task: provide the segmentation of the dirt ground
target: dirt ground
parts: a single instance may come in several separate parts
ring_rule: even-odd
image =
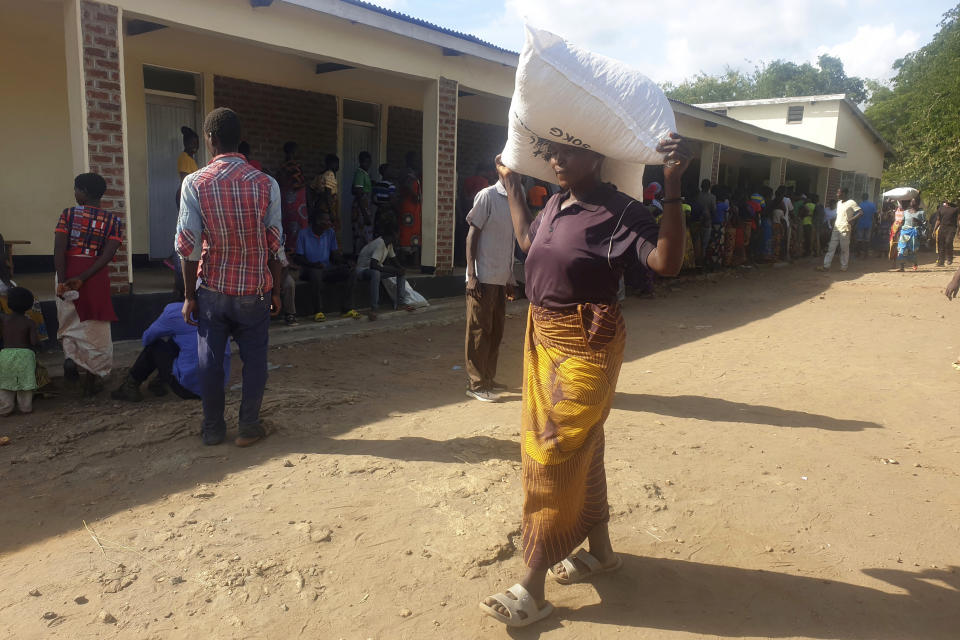
[[[893,273],[877,260],[854,262],[849,273],[817,274],[811,261],[677,283],[661,297],[627,301],[628,347],[614,408],[606,425],[612,539],[625,564],[620,572],[580,586],[547,585],[556,614],[536,627],[511,633],[477,609],[477,601],[516,582],[520,572],[519,392],[497,405],[482,405],[464,396],[462,315],[430,325],[275,348],[263,414],[273,434],[255,448],[203,447],[198,440],[200,404],[153,398],[141,404],[38,400],[35,414],[0,421],[13,443],[0,451],[0,638],[545,638],[725,638],[954,639],[960,637],[960,463],[959,374],[949,366],[960,351],[960,302],[949,303],[941,293],[950,272],[926,264],[919,273]],[[501,353],[501,378],[518,390],[526,305],[513,304]],[[227,408],[235,426],[238,392],[233,391]]]

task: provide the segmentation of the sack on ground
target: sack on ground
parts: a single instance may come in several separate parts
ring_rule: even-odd
[[[420,308],[429,306],[429,302],[420,294],[413,289],[408,281],[405,281],[405,303],[414,308]],[[393,301],[397,302],[396,283],[396,277],[391,277],[382,280],[382,284],[387,293]]]
[[[591,149],[605,156],[602,174],[603,180],[615,184],[620,191],[637,198],[642,196],[644,164],[663,164],[663,156],[655,150],[658,142],[676,130],[675,118],[669,102],[659,87],[644,75],[622,63],[577,47],[548,32],[527,26],[526,43],[520,57],[509,115],[508,139],[502,154],[503,164],[517,172],[553,183],[557,180],[546,159],[546,147],[551,142]]]

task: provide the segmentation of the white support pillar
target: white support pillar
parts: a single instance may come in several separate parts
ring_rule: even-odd
[[[701,142],[700,167],[698,185],[704,180],[708,180],[713,184],[717,181],[719,170],[719,159],[720,143]]]
[[[64,4],[64,26],[66,61],[66,78],[69,115],[71,154],[74,174],[89,172],[86,91],[83,64],[83,37],[81,29],[81,17],[80,0],[67,0]]]
[[[786,160],[782,158],[771,158],[770,161],[769,187],[774,191],[783,184],[785,178],[786,168]]]
[[[825,167],[819,167],[817,172],[816,193],[817,193],[821,204],[826,203],[827,199],[827,190],[829,169]]]

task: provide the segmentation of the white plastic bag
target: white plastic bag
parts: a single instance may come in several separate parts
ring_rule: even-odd
[[[545,158],[546,145],[553,142],[591,149],[605,156],[602,173],[603,180],[615,184],[619,190],[636,198],[641,197],[643,189],[642,177],[645,164],[663,164],[663,156],[655,151],[658,142],[676,130],[675,118],[669,102],[659,87],[641,73],[619,62],[574,46],[549,32],[533,28],[528,25],[526,43],[520,57],[509,115],[508,139],[502,155],[503,164],[517,172],[556,184],[556,177]]]
[[[405,304],[415,308],[420,308],[429,306],[429,302],[420,294],[413,289],[408,281],[405,280]],[[396,277],[382,279],[381,283],[389,296],[395,301],[397,300],[397,292]]]

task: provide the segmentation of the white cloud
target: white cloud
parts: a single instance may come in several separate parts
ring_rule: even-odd
[[[676,0],[671,4],[650,0],[506,0],[504,12],[474,33],[487,40],[518,50],[522,45],[522,24],[525,18],[535,25],[555,32],[574,43],[633,65],[658,82],[683,80],[699,72],[718,73],[728,66],[751,72],[758,63],[781,59],[797,62],[814,61],[819,53],[827,52],[841,57],[849,74],[886,79],[891,75],[890,63],[918,46],[921,38],[911,30],[897,33],[893,25],[877,26],[869,25],[871,0],[821,0],[817,2],[797,2],[793,0]]]
[[[843,61],[846,72],[850,75],[887,80],[893,75],[892,65],[897,59],[920,47],[920,38],[918,34],[908,30],[898,34],[893,23],[882,26],[863,25],[859,27],[855,35],[849,40],[830,46],[821,45],[816,51],[817,56],[824,53],[838,57]]]

